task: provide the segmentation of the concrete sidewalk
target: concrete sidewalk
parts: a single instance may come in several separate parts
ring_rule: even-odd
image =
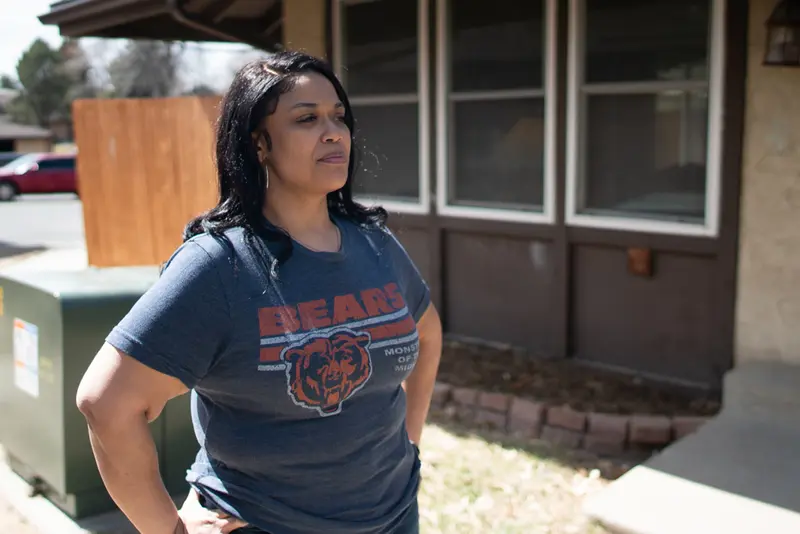
[[[800,365],[764,361],[740,364],[725,376],[722,411],[693,434],[676,442],[643,464],[638,466],[586,501],[584,511],[612,532],[631,534],[752,534],[764,532],[771,534],[800,534],[800,493],[798,487],[800,472],[797,449],[800,442]]]
[[[6,273],[11,274],[34,271],[66,270],[70,271],[83,269],[88,266],[87,253],[85,248],[67,248],[63,249],[48,249],[7,257],[0,259],[0,273]]]
[[[68,516],[46,498],[40,495],[30,497],[31,486],[12,471],[6,462],[4,452],[0,446],[0,533],[5,534],[138,534],[138,532],[121,512],[115,511],[75,521]],[[177,506],[185,497],[180,495],[175,498]]]
[[[4,499],[0,498],[0,532],[11,534],[42,534],[35,527],[31,525]]]

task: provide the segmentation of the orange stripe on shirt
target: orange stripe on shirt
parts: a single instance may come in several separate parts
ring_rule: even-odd
[[[403,320],[392,323],[376,326],[365,329],[370,335],[372,341],[380,340],[408,335],[414,331],[416,324],[411,316],[406,316]],[[260,350],[260,361],[275,363],[281,362],[280,355],[285,346],[284,344],[270,347],[262,347]]]
[[[371,336],[372,341],[376,341],[393,337],[397,337],[407,335],[413,332],[416,326],[415,322],[411,316],[406,316],[403,320],[388,324],[372,327],[367,329]]]
[[[270,347],[265,347],[260,349],[260,358],[259,358],[261,362],[280,362],[280,354],[284,347],[282,344],[278,346]]]

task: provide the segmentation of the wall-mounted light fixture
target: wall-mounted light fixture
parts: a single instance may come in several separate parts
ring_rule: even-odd
[[[772,13],[766,22],[767,39],[763,65],[800,67],[800,0],[779,0]]]

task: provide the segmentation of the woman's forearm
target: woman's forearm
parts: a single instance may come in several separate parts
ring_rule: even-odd
[[[433,327],[427,328],[420,338],[419,356],[414,369],[404,383],[407,400],[406,417],[406,426],[409,437],[414,443],[419,443],[428,413],[441,357],[442,347],[442,339],[441,326],[436,315]]]
[[[118,418],[111,420],[95,420],[88,415],[90,441],[101,476],[109,493],[117,505],[133,524],[141,534],[174,534],[178,520],[178,511],[165,487],[159,471],[157,452],[146,418],[143,413],[140,417]]]

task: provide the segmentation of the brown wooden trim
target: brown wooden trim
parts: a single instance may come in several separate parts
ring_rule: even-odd
[[[283,27],[283,6],[282,1],[276,1],[261,15],[245,21],[238,20],[234,23],[238,31],[244,30],[248,36],[271,36]],[[213,21],[218,25],[225,25],[227,21]],[[204,17],[209,17],[205,13]]]
[[[435,219],[435,215],[430,214],[426,215],[399,213],[389,212],[388,225],[392,228],[410,228],[424,230],[436,224]]]
[[[475,234],[495,236],[512,237],[527,239],[553,240],[557,230],[556,226],[548,224],[534,224],[499,221],[461,217],[442,216],[433,213],[425,215],[390,213],[389,226],[393,228],[410,228],[417,229],[438,228],[449,231],[464,232]]]
[[[721,276],[717,279],[719,296],[720,310],[718,318],[721,335],[717,336],[720,344],[715,350],[730,357],[728,368],[734,367],[735,335],[735,311],[737,288],[740,207],[743,156],[742,155],[745,126],[746,87],[748,54],[749,1],[745,0],[728,0],[726,15],[726,59],[724,85],[724,107],[723,114],[725,122],[722,147],[722,192],[720,218],[719,259]]]
[[[711,238],[660,234],[578,227],[567,227],[567,233],[570,243],[577,244],[601,245],[623,247],[640,247],[663,251],[701,255],[716,255],[720,250],[720,240]]]
[[[446,262],[445,231],[441,224],[441,220],[436,211],[437,177],[437,141],[435,123],[438,111],[436,107],[436,85],[438,81],[436,75],[436,57],[437,53],[436,26],[437,0],[430,0],[427,5],[428,9],[427,18],[429,22],[427,30],[428,34],[428,49],[419,52],[429,54],[428,69],[428,100],[429,104],[428,123],[424,126],[430,131],[428,148],[429,160],[428,174],[430,178],[429,182],[430,214],[428,218],[431,257],[430,266],[432,280],[431,284],[432,299],[436,304],[440,315],[444,330],[448,328],[448,313],[444,279]]]
[[[227,12],[231,9],[233,2],[226,0],[211,0],[211,2],[207,5],[205,14],[214,24],[218,24],[223,21]]]
[[[437,308],[445,331],[447,330],[448,316],[448,311],[446,307],[444,276],[445,275],[444,268],[446,264],[446,249],[444,245],[444,231],[440,228],[434,226],[431,236],[430,248],[432,255],[430,266],[431,272],[431,280],[429,284],[431,292],[431,297]]]
[[[335,0],[328,0],[325,4],[325,27],[326,29],[325,46],[326,61],[331,65],[333,65],[333,35],[334,31],[333,24],[333,12]]]
[[[141,33],[130,23],[151,18],[160,21],[162,15],[170,16],[176,21],[169,24],[169,29],[160,28],[164,39],[240,42],[266,50],[274,49],[276,35],[280,26],[280,1],[276,0],[264,16],[259,18],[252,24],[238,24],[234,29],[206,16],[208,12],[196,12],[186,8],[187,0],[78,0],[61,5],[55,4],[50,11],[38,17],[43,24],[57,25],[63,35],[75,37],[95,36],[100,37],[142,37]],[[220,15],[227,6],[222,1],[211,6],[212,16]],[[232,4],[236,0],[226,0],[226,4]],[[273,31],[264,33],[265,28]]]
[[[48,13],[42,14],[38,18],[43,24],[52,25],[59,25],[96,16],[101,16],[108,13],[118,13],[124,10],[128,15],[136,12],[135,8],[143,8],[145,4],[160,6],[163,12],[166,4],[163,0],[74,0],[72,1],[53,5]]]
[[[531,224],[459,217],[451,217],[439,216],[439,225],[446,230],[472,233],[473,234],[490,235],[528,239],[552,240],[556,231],[556,226],[548,224]]]
[[[204,32],[211,36],[223,41],[240,42],[265,49],[270,48],[260,43],[254,42],[251,40],[238,35],[232,35],[221,29],[218,25],[214,25],[212,22],[204,20],[196,13],[189,13],[183,0],[166,0],[167,8],[172,17],[182,24],[200,32]]]
[[[571,353],[570,341],[571,337],[570,327],[571,297],[571,249],[565,221],[566,191],[566,169],[567,109],[568,70],[569,0],[558,0],[557,5],[557,70],[556,91],[557,115],[556,124],[556,160],[555,201],[556,225],[554,233],[555,283],[551,330],[553,334],[554,358],[567,358]]]
[[[167,13],[165,0],[86,0],[78,2],[74,2],[61,6],[54,6],[52,10],[38,17],[41,23],[47,25],[57,25],[63,35],[79,37],[93,35],[101,33],[111,27]]]

